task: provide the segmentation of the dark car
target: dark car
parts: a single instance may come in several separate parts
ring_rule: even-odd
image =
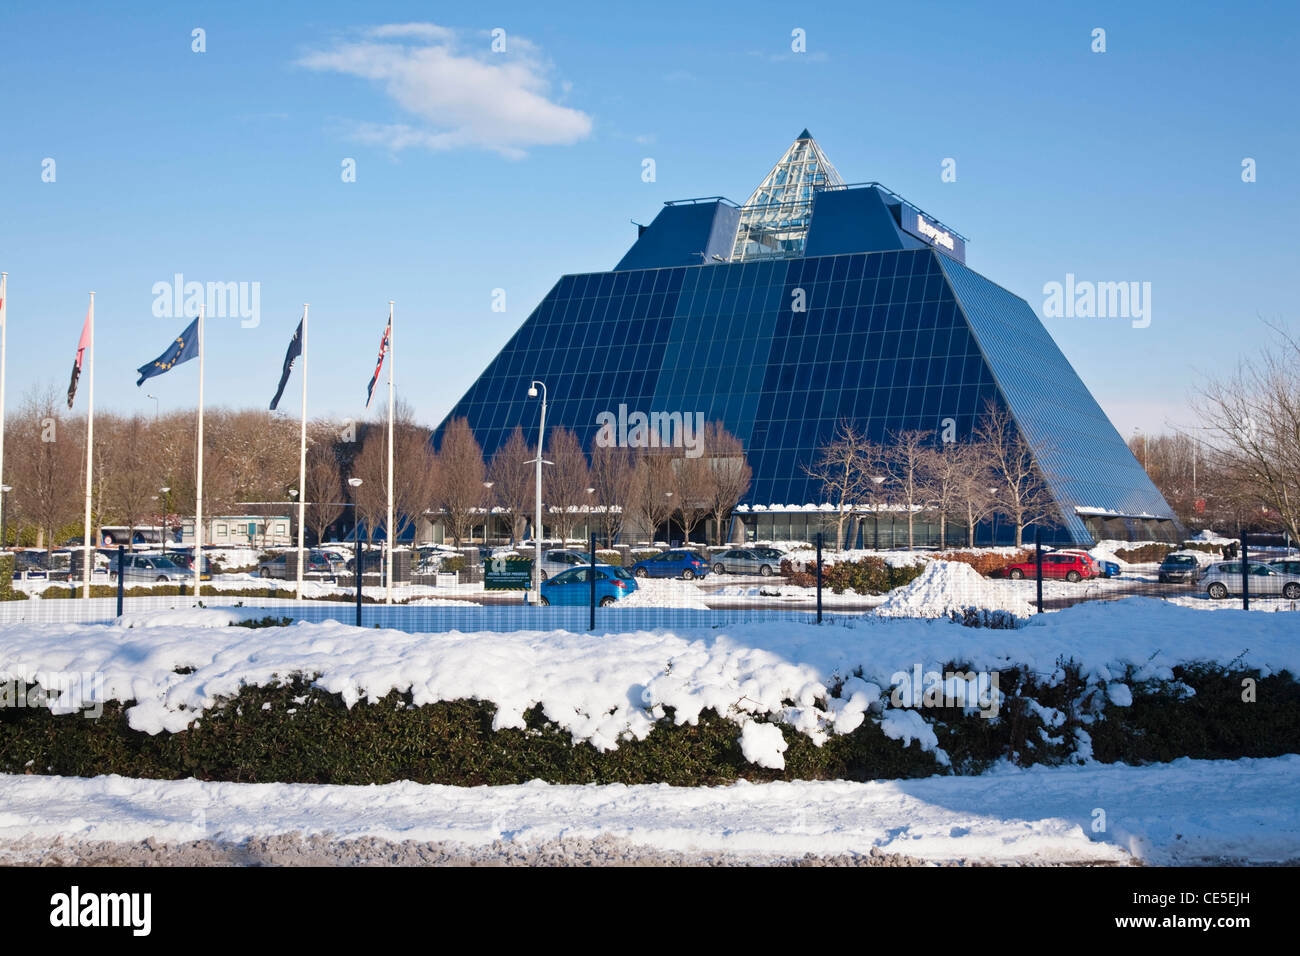
[[[1193,582],[1198,579],[1200,570],[1200,562],[1194,555],[1174,553],[1166,556],[1159,567],[1158,572],[1158,580],[1162,583],[1176,583]]]
[[[638,577],[679,577],[686,580],[707,576],[710,569],[709,562],[698,553],[687,549],[672,549],[639,561],[632,565],[629,570]]]
[[[324,578],[333,577],[334,573],[332,565],[327,555],[317,550],[310,550],[306,552],[303,568],[303,578]],[[284,553],[260,562],[258,566],[259,577],[287,579],[288,554]]]

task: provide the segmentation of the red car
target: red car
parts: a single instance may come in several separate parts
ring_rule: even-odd
[[[1064,552],[1055,552],[1042,555],[1043,578],[1063,578],[1074,583],[1083,579],[1103,576],[1100,567],[1087,554]],[[1004,572],[1005,576],[1014,579],[1036,578],[1037,574],[1036,562],[1030,561],[1007,567]]]

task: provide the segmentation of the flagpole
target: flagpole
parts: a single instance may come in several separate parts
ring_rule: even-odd
[[[308,323],[308,304],[304,303],[302,326],[301,356],[302,360],[302,383],[300,449],[300,468],[298,490],[298,527],[297,546],[298,550],[297,571],[297,601],[303,601],[304,559],[304,533],[306,486],[307,410],[307,345]]]
[[[7,272],[0,272],[0,488],[3,484],[4,443],[5,421],[4,409],[7,323]],[[3,520],[4,494],[0,490],[0,527],[4,527]],[[7,540],[0,542],[0,548],[7,548]]]
[[[94,398],[94,291],[89,293],[90,299],[88,321],[89,332],[88,351],[89,368],[88,379],[88,411],[86,449],[86,482],[84,512],[83,550],[83,576],[84,598],[89,599],[91,594],[92,546],[91,534],[92,500],[93,442]]]
[[[204,434],[204,321],[205,305],[200,303],[198,319],[198,356],[200,364],[199,369],[197,449],[196,499],[194,569],[194,594],[197,605],[201,592],[201,577],[203,534],[203,526],[202,521]]]
[[[394,375],[395,353],[394,302],[390,299],[389,330],[389,377],[388,444],[387,455],[388,463],[387,486],[387,548],[386,571],[386,604],[392,605],[392,585],[394,534],[394,502],[393,498],[394,480]]]

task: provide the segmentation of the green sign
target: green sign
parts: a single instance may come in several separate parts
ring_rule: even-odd
[[[531,588],[532,567],[533,559],[518,557],[495,557],[487,561],[485,571],[485,590],[527,590]]]

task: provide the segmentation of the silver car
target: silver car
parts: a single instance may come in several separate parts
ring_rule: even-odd
[[[773,574],[775,568],[779,568],[779,562],[752,549],[732,548],[713,556],[713,572],[720,574],[724,573],[741,574],[757,574],[765,577]]]
[[[187,582],[192,580],[193,572],[177,564],[168,557],[158,554],[135,554],[123,556],[122,578],[124,582]],[[110,580],[116,582],[118,578],[117,562],[110,566],[109,576]]]
[[[1275,565],[1252,562],[1248,563],[1249,590],[1252,595],[1265,596],[1282,596],[1290,600],[1300,600],[1300,575],[1289,573]],[[1243,589],[1242,562],[1217,562],[1202,572],[1198,584],[1211,598],[1222,599],[1234,594],[1241,594]]]

